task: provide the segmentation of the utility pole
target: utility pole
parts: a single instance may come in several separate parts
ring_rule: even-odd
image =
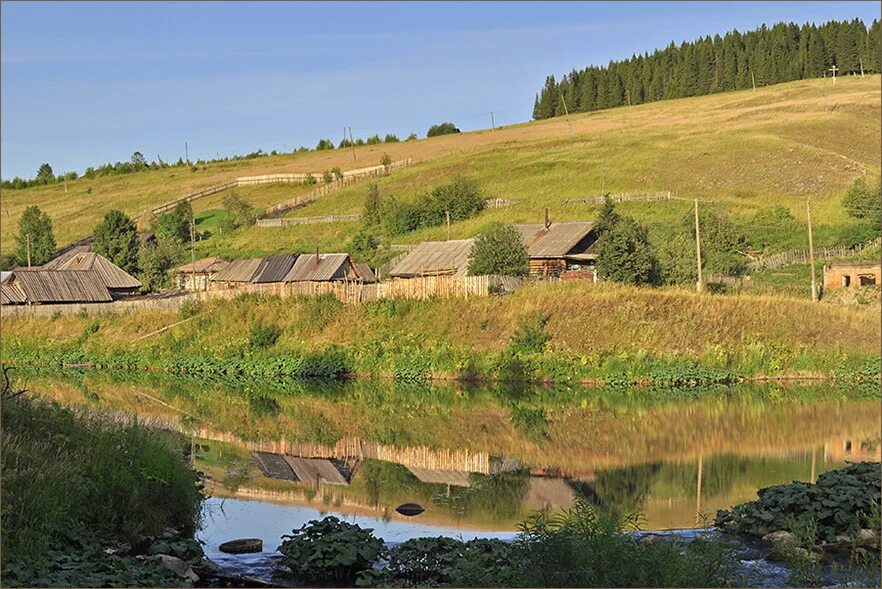
[[[349,132],[349,139],[352,153],[354,162],[355,161],[357,161],[354,141],[351,130],[351,127],[348,128]]]
[[[697,280],[696,287],[698,293],[702,292],[703,288],[701,253],[700,226],[699,221],[698,199],[695,199],[694,204],[695,227],[696,237],[696,249],[697,271]]]
[[[190,222],[191,246],[191,260],[192,280],[191,284],[193,289],[197,291],[196,284],[195,249],[195,218],[191,215]]]
[[[67,193],[68,191],[67,181],[67,177],[65,174],[64,179],[64,192]]]
[[[560,93],[560,97],[563,104],[567,121],[570,130],[572,130],[571,122],[569,117],[568,108],[566,102],[562,93]]]
[[[31,267],[31,236],[29,232],[26,236],[27,248],[27,265],[30,270]]]
[[[189,143],[185,142],[185,160],[188,168],[190,165],[188,153],[188,144]]]
[[[495,121],[494,114],[491,110],[490,117],[491,115],[491,122],[492,130],[496,131],[495,130]]]
[[[809,242],[809,258],[811,269],[811,292],[813,301],[818,301],[818,293],[816,277],[816,272],[814,256],[812,226],[810,202],[810,198],[806,200],[807,210],[808,236]]]
[[[833,85],[835,85],[836,79],[836,72],[837,72],[839,68],[834,64],[830,69],[833,73]]]
[[[751,71],[751,76],[753,88],[753,91],[755,94],[756,90],[756,86],[754,73],[755,72]]]
[[[447,236],[447,240],[448,242],[451,238],[451,230],[450,213],[449,211],[445,211],[446,215]]]

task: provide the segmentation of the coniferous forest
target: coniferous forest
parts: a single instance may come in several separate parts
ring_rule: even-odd
[[[769,85],[784,82],[831,75],[829,68],[836,66],[838,75],[880,72],[880,23],[875,19],[869,28],[859,18],[849,21],[831,21],[823,25],[780,23],[744,33],[734,30],[722,36],[707,37],[678,45],[672,43],[664,49],[618,61],[612,61],[606,67],[592,66],[566,74],[558,83],[553,75],[549,76],[534,102],[533,119],[544,119],[572,112],[582,112],[667,99],[702,95]]]

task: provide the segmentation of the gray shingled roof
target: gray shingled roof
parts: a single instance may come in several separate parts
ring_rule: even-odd
[[[329,254],[301,254],[297,259],[292,268],[284,278],[285,282],[323,281],[342,280],[356,277],[351,274],[350,267],[351,263],[348,254],[342,253],[331,253]]]
[[[212,281],[225,282],[243,282],[250,283],[260,269],[264,259],[262,258],[252,258],[254,259],[236,260],[230,262],[228,266],[210,278]]]
[[[229,262],[217,257],[208,257],[178,267],[172,270],[173,273],[179,273],[183,274],[190,273],[216,273],[228,266]]]
[[[39,270],[15,270],[5,283],[3,287],[17,289],[24,298],[24,302],[39,303],[75,303],[108,302],[112,300],[111,295],[98,273],[94,272],[71,270]],[[11,300],[13,296],[13,291],[7,291],[6,296]]]
[[[83,252],[73,255],[59,266],[56,270],[66,270],[96,273],[108,289],[133,289],[142,287],[142,283],[106,258],[96,252]]]
[[[252,283],[270,283],[281,282],[292,268],[298,256],[297,254],[283,254],[268,256],[263,259],[263,263],[255,275],[252,279]]]
[[[546,229],[542,223],[522,224],[515,225],[515,227],[522,236],[530,258],[556,258],[565,256],[584,238],[589,234],[594,227],[594,222],[577,221],[572,222],[553,223]]]
[[[466,276],[468,268],[468,260],[474,239],[443,241],[423,242],[414,247],[390,272],[390,276],[403,278],[430,275],[445,275]]]
[[[376,277],[373,271],[367,263],[363,262],[354,262],[353,264],[359,279],[366,283],[373,283],[377,282]]]

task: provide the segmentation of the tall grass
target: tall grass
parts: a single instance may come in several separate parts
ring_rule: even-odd
[[[54,403],[18,397],[2,402],[2,499],[3,565],[22,563],[38,566],[51,548],[70,542],[73,536],[134,544],[146,537],[160,534],[165,527],[172,527],[186,535],[195,532],[200,511],[201,497],[195,474],[183,456],[184,439],[177,434],[152,430],[134,421],[117,421],[106,415],[69,409]]]

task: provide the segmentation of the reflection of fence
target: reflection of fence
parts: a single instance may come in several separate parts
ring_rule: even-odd
[[[779,253],[753,260],[747,265],[753,271],[768,269],[773,270],[791,264],[808,264],[810,259],[809,252],[806,248],[805,250],[793,250]],[[865,244],[859,244],[853,247],[842,246],[815,248],[814,255],[816,261],[852,255],[860,252],[864,249],[878,245],[880,241],[878,238]]]
[[[357,221],[361,218],[361,214],[347,214],[343,215],[334,215],[301,217],[275,218],[258,219],[255,224],[259,227],[279,227],[318,224]]]
[[[671,200],[673,197],[670,191],[654,193],[629,193],[609,194],[604,196],[576,199],[567,199],[564,204],[574,204],[597,205],[602,204],[607,196],[613,202],[646,202],[666,200]]]
[[[333,295],[343,303],[359,303],[392,298],[410,299],[451,298],[483,297],[498,292],[511,292],[523,284],[523,278],[491,275],[462,277],[450,276],[435,276],[393,280],[388,282],[369,284],[350,282],[301,282],[258,284],[248,284],[237,288],[221,290],[211,290],[202,294],[208,298],[231,299],[245,293],[280,297]]]

